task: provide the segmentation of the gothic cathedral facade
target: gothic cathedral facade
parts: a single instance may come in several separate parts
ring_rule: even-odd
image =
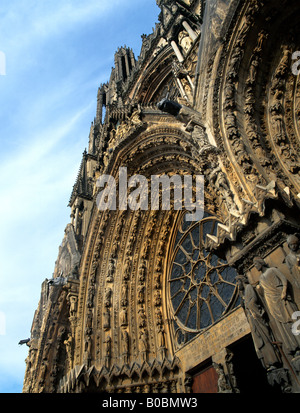
[[[150,35],[144,35],[138,60],[130,48],[122,47],[117,50],[109,81],[98,88],[96,115],[90,129],[88,148],[84,153],[70,199],[71,220],[66,227],[52,278],[42,282],[40,301],[33,319],[23,389],[24,393],[86,393],[90,392],[147,393],[207,393],[300,392],[300,224],[299,217],[300,195],[300,69],[300,34],[299,30],[300,4],[298,0],[156,0],[160,10],[158,22]],[[195,177],[203,177],[203,214],[196,219],[186,220],[187,210],[178,207],[175,189],[166,209],[160,204],[165,192],[162,184],[156,192],[159,208],[141,208],[141,197],[154,196],[147,184],[129,209],[128,200],[134,201],[136,190],[132,176],[143,177],[146,184],[155,176],[173,182],[175,177],[192,177],[193,200],[196,194]],[[104,176],[114,178],[117,207],[101,208],[97,201],[102,190],[98,180]],[[121,193],[122,176],[119,171],[125,171],[130,182]]]

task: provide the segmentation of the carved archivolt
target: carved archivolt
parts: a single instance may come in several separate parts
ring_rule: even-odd
[[[162,285],[164,276],[165,256],[174,215],[171,204],[171,211],[150,210],[99,211],[95,208],[90,228],[88,247],[83,253],[81,282],[78,300],[78,314],[75,342],[75,365],[85,364],[100,369],[104,366],[109,372],[114,364],[120,368],[135,361],[140,365],[155,359],[162,361],[172,359],[173,355],[169,349],[166,337],[166,317],[163,307]],[[198,148],[189,134],[184,134],[178,127],[148,127],[133,144],[124,140],[119,143],[119,153],[114,152],[114,156],[107,165],[105,171],[115,175],[118,181],[118,167],[126,165],[129,173],[140,173],[149,178],[152,174],[201,173],[195,169],[196,163],[192,163],[192,153]]]
[[[297,106],[298,102],[298,77],[292,74],[291,58],[292,52],[300,48],[296,17],[299,12],[299,5],[296,1],[290,2],[284,13],[281,2],[255,0],[240,3],[229,25],[223,23],[226,34],[223,40],[213,43],[210,53],[202,53],[200,59],[205,67],[205,73],[199,81],[196,99],[196,107],[201,113],[204,121],[212,123],[212,130],[219,152],[218,162],[228,180],[232,200],[235,210],[231,209],[224,220],[227,230],[220,228],[211,246],[219,245],[226,239],[235,239],[237,227],[248,223],[252,213],[264,215],[266,198],[282,199],[288,205],[299,204],[299,127]],[[289,32],[282,30],[288,26]]]
[[[224,142],[219,141],[219,145],[224,145],[229,153],[235,158],[236,162],[231,162],[240,183],[241,192],[239,196],[253,202],[256,198],[255,191],[256,186],[266,186],[276,177],[278,187],[284,191],[282,196],[293,196],[297,198],[299,191],[299,138],[295,107],[297,96],[297,77],[292,74],[291,65],[292,44],[297,49],[296,43],[297,35],[295,21],[289,16],[285,16],[281,11],[271,8],[270,2],[246,2],[241,11],[230,42],[224,50],[225,64],[221,85],[222,109],[221,133],[224,137]],[[285,18],[289,21],[290,32],[283,35],[276,32],[277,28],[285,25]],[[265,20],[262,25],[258,18],[264,16]]]

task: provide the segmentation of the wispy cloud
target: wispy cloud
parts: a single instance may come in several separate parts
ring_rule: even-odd
[[[40,286],[44,279],[51,277],[66,224],[70,221],[70,212],[67,205],[80,163],[83,150],[87,145],[90,124],[96,114],[96,100],[98,84],[108,81],[116,48],[126,43],[132,47],[137,46],[141,43],[140,35],[146,32],[145,25],[152,28],[156,17],[155,0],[62,0],[58,2],[51,0],[12,0],[0,2],[1,27],[0,32],[0,50],[6,54],[6,76],[0,76],[0,139],[1,143],[0,164],[0,315],[5,316],[5,335],[0,335],[0,391],[21,391],[28,347],[17,347],[18,341],[29,335],[33,315],[39,300]]]
[[[56,177],[58,180],[61,167],[67,168],[72,160],[71,155],[68,162],[65,150],[69,147],[70,141],[63,142],[71,133],[76,133],[76,126],[82,117],[90,107],[87,107],[77,113],[70,119],[65,119],[62,124],[52,127],[50,124],[48,129],[31,137],[26,146],[20,148],[18,153],[14,153],[13,159],[8,159],[0,165],[0,182],[2,190],[0,196],[0,216],[7,215],[12,208],[4,201],[11,198],[15,201],[22,199],[24,203],[23,192],[30,191],[30,188],[26,187],[25,183],[32,186],[40,186],[41,191],[44,184],[50,184],[50,178]],[[78,150],[78,145],[75,145],[75,150]],[[14,190],[17,186],[18,191]],[[13,205],[17,205],[16,201]],[[42,192],[47,193],[47,191]]]
[[[32,41],[38,43],[46,37],[52,37],[58,34],[61,34],[69,30],[74,30],[77,24],[84,25],[100,17],[104,18],[106,14],[117,8],[123,2],[120,0],[90,0],[86,3],[81,0],[68,0],[57,2],[46,0],[42,2],[34,0],[12,0],[8,3],[1,6],[0,11],[2,15],[2,24],[4,32],[8,31],[14,35],[10,39],[12,44],[21,46]],[[14,30],[10,31],[13,25]]]
[[[0,165],[0,226],[1,230],[0,247],[0,287],[1,291],[0,306],[0,312],[5,317],[6,327],[5,335],[0,336],[0,362],[2,374],[7,374],[15,362],[15,374],[22,377],[24,373],[26,348],[18,349],[17,342],[28,335],[33,314],[33,309],[37,306],[41,282],[46,278],[51,278],[59,246],[62,239],[64,228],[69,219],[69,211],[67,207],[68,198],[77,173],[82,149],[86,143],[86,134],[72,144],[69,138],[76,136],[77,132],[82,129],[82,123],[91,107],[87,106],[72,117],[59,124],[49,125],[47,130],[37,131],[29,138],[29,134],[26,130],[27,145],[22,146],[18,145],[18,150],[5,159]]]

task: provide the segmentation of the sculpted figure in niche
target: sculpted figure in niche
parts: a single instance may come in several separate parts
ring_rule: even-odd
[[[231,351],[227,349],[227,353],[225,357],[225,364],[227,368],[228,376],[229,381],[233,391],[233,393],[240,393],[240,391],[237,385],[237,380],[234,371],[234,366],[233,361],[234,353]]]
[[[111,337],[109,336],[104,340],[105,350],[105,367],[108,368],[109,368],[110,364],[111,354]]]
[[[106,330],[110,329],[110,312],[106,307],[105,310],[103,314],[103,326],[104,330]]]
[[[71,371],[72,367],[72,356],[73,342],[73,338],[71,334],[69,332],[68,337],[68,339],[64,341],[64,343],[66,347],[67,357],[69,365],[69,368]]]
[[[183,31],[179,33],[178,38],[179,43],[183,50],[186,55],[190,49],[192,45],[192,41],[190,37],[186,31]]]
[[[162,360],[164,360],[166,356],[166,347],[165,338],[165,334],[163,326],[160,325],[158,328],[158,347],[160,355]]]
[[[105,307],[109,307],[111,306],[112,290],[111,288],[106,288],[105,293],[104,303]]]
[[[140,328],[144,328],[146,324],[146,316],[145,311],[143,307],[141,307],[138,311],[138,324]]]
[[[213,363],[213,366],[216,371],[218,375],[218,393],[232,393],[232,389],[225,375],[224,369],[222,365],[217,363]]]
[[[165,348],[165,335],[164,330],[162,326],[159,326],[158,331],[158,342],[159,348]]]
[[[276,368],[276,366],[280,364],[280,360],[272,342],[275,342],[268,324],[267,315],[254,288],[248,281],[247,276],[237,276],[237,282],[242,299],[242,305],[244,308],[251,330],[253,341],[257,355],[261,362],[264,368],[268,370]]]
[[[77,309],[77,301],[78,301],[76,296],[71,296],[69,297],[70,305],[70,316],[73,317],[76,315]]]
[[[86,352],[88,356],[88,358],[91,353],[91,348],[92,340],[90,335],[87,335],[85,339],[85,352]]]
[[[138,279],[140,283],[143,283],[145,280],[146,266],[145,261],[143,261],[139,269],[138,275]]]
[[[127,331],[125,330],[123,330],[122,333],[122,352],[124,360],[124,363],[128,363],[129,347],[129,336]]]
[[[263,29],[263,31],[262,29],[258,35],[257,44],[257,45],[254,50],[256,52],[261,52],[264,40],[268,37],[268,33]]]
[[[251,59],[251,63],[249,72],[249,76],[246,81],[247,84],[249,85],[253,85],[255,81],[256,77],[257,69],[258,68],[260,59],[258,55],[254,55]]]
[[[148,345],[148,334],[146,330],[145,331],[141,330],[139,334],[139,344],[141,356],[142,361],[146,361],[147,357]]]
[[[287,292],[288,283],[286,278],[278,268],[273,267],[269,267],[267,263],[260,257],[256,257],[254,260],[254,264],[257,270],[261,272],[259,283],[262,289],[268,312],[274,319],[279,337],[278,338],[283,344],[283,349],[284,347],[289,355],[298,355],[300,348],[300,335],[294,335],[292,332],[292,322],[293,324],[292,314],[298,310],[295,304]],[[277,333],[273,330],[275,337]]]
[[[121,326],[127,326],[128,323],[127,312],[126,308],[122,308],[120,314],[120,322]]]
[[[128,286],[126,282],[125,281],[122,285],[121,296],[121,305],[123,306],[127,306],[128,304]]]
[[[284,46],[282,47],[283,51],[283,57],[282,57],[275,74],[276,77],[283,77],[286,73],[289,67],[289,63],[290,57],[289,59],[290,52],[287,46]]]
[[[108,266],[107,281],[109,282],[113,282],[113,277],[115,269],[115,263],[113,259],[110,259],[109,262]]]
[[[285,141],[285,137],[283,131],[282,107],[281,103],[274,103],[270,108],[271,119],[271,123],[273,127],[275,135],[274,138],[276,143],[279,144],[283,141],[284,142]]]
[[[87,304],[89,308],[92,308],[94,305],[94,299],[95,289],[94,285],[90,285],[88,289],[88,293]]]
[[[291,274],[292,274],[295,284],[297,288],[300,288],[300,241],[298,236],[294,234],[295,235],[290,235],[287,237],[287,241],[290,252],[285,258],[285,262],[287,265]]]
[[[87,315],[86,326],[86,334],[89,335],[90,335],[92,331],[92,327],[93,317],[91,311],[89,311]]]

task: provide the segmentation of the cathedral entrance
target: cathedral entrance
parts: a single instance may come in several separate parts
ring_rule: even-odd
[[[272,386],[268,383],[266,372],[256,354],[252,340],[250,336],[247,336],[229,347],[233,354],[232,363],[236,380],[237,387],[242,394],[250,393],[255,393],[274,394],[282,391],[280,389]]]
[[[211,359],[210,360],[202,364],[198,371],[193,374],[193,378],[192,391],[194,393],[218,393],[218,375],[215,369],[212,364]]]

